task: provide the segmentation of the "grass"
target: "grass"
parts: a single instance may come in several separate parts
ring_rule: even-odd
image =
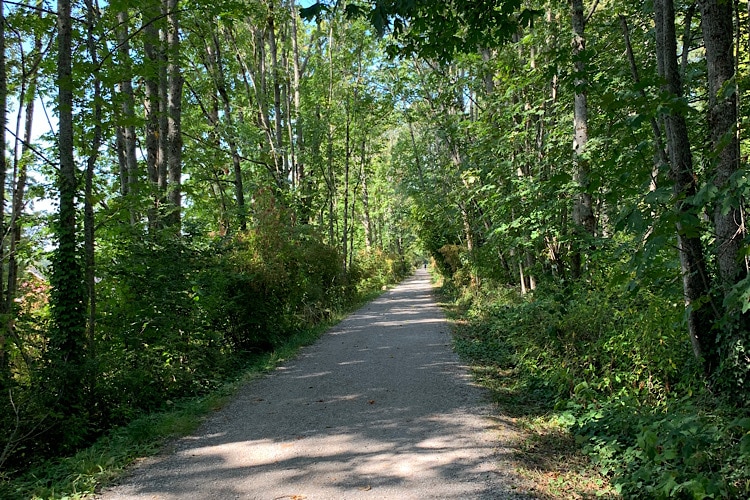
[[[469,308],[440,288],[441,303],[452,326],[455,351],[470,365],[475,381],[489,391],[503,416],[512,420],[521,434],[521,441],[517,444],[512,461],[517,473],[526,480],[536,497],[555,499],[617,498],[614,489],[586,455],[582,453],[580,445],[562,418],[563,413],[555,409],[550,400],[543,395],[530,391],[514,366],[513,355],[505,345],[486,345],[476,332],[483,327],[482,322],[469,318]]]
[[[39,465],[20,477],[6,480],[0,475],[0,499],[79,499],[88,497],[121,477],[129,467],[140,460],[159,453],[173,440],[194,433],[205,419],[229,402],[243,385],[269,372],[287,360],[296,356],[300,349],[315,342],[326,331],[341,320],[351,311],[380,295],[383,291],[374,291],[367,294],[345,311],[338,313],[330,320],[311,328],[296,332],[274,351],[257,355],[233,379],[229,380],[219,389],[205,396],[177,401],[171,404],[168,411],[146,415],[136,419],[126,426],[114,429],[99,439],[91,446],[70,457],[55,459]]]

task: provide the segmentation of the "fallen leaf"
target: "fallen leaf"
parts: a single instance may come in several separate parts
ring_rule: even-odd
[[[358,487],[358,490],[363,491],[370,491],[372,489],[371,485],[366,485],[368,486]]]
[[[369,400],[368,403],[372,405],[375,404],[375,400]]]

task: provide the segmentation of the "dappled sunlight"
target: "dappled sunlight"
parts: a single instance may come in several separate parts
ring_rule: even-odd
[[[493,498],[507,487],[495,481],[494,462],[512,451],[496,449],[492,428],[502,424],[480,417],[486,412],[465,368],[450,349],[451,341],[442,312],[429,298],[429,282],[418,275],[347,318],[316,343],[268,377],[250,384],[239,399],[207,423],[200,437],[181,440],[175,457],[154,466],[149,472],[151,479],[133,487],[133,497],[184,498],[189,496],[207,498],[290,498],[423,498],[428,495],[446,499]]]

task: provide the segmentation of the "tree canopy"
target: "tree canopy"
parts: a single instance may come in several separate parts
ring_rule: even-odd
[[[509,315],[509,328],[524,337],[541,374],[545,356],[570,356],[546,383],[576,395],[584,383],[602,393],[625,395],[656,406],[697,393],[727,403],[736,416],[750,405],[750,282],[746,225],[750,5],[747,1],[489,0],[391,0],[298,2],[294,0],[149,1],[0,1],[0,120],[6,125],[0,165],[0,433],[0,472],[12,477],[45,456],[69,454],[140,413],[158,410],[169,400],[207,392],[256,353],[281,345],[297,329],[314,324],[429,259],[445,280],[485,314]],[[727,439],[747,465],[747,422],[738,420]],[[747,489],[747,472],[722,482],[726,496]],[[522,315],[492,301],[510,289]],[[661,485],[668,496],[683,491],[677,482]],[[530,320],[546,327],[541,333],[524,329]],[[539,352],[529,347],[543,333]],[[44,199],[52,210],[33,210]]]

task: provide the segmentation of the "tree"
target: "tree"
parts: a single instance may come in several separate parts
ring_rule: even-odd
[[[48,355],[50,366],[50,394],[53,399],[53,404],[61,414],[69,416],[66,439],[76,439],[75,433],[71,432],[76,426],[73,417],[81,414],[85,380],[86,336],[85,290],[78,251],[76,201],[78,189],[76,162],[74,156],[73,98],[72,45],[71,2],[67,0],[59,0],[57,10],[57,81],[58,97],[57,102],[59,123],[58,140],[59,162],[58,175],[55,182],[59,195],[59,209],[55,223],[55,231],[57,247],[53,254],[51,282],[51,307],[53,326],[48,345]]]

